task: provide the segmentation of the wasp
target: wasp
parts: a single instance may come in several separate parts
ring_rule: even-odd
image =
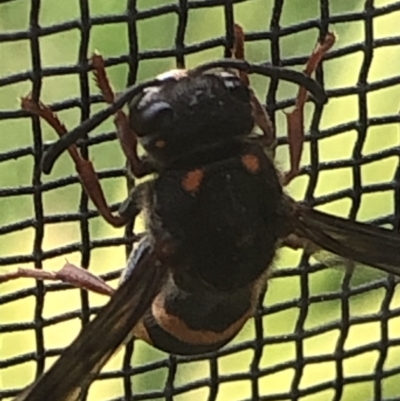
[[[41,379],[16,399],[21,400],[44,400],[47,394],[58,400],[78,400],[104,364],[121,344],[135,336],[166,352],[181,355],[203,354],[217,350],[232,340],[251,316],[266,287],[271,264],[279,246],[305,247],[310,245],[314,249],[324,249],[346,258],[364,263],[393,274],[400,275],[400,235],[392,231],[328,215],[297,203],[284,193],[283,186],[297,174],[303,138],[302,114],[311,74],[335,39],[331,33],[317,46],[308,63],[304,73],[287,74],[284,70],[253,67],[243,61],[243,33],[237,25],[234,55],[239,61],[226,60],[201,66],[190,70],[180,69],[171,71],[146,84],[129,91],[129,116],[118,108],[125,99],[116,99],[107,78],[102,57],[94,54],[92,60],[96,81],[115,118],[118,136],[133,176],[137,178],[153,175],[151,179],[135,186],[117,214],[113,214],[107,205],[98,180],[90,161],[83,159],[73,142],[79,133],[69,133],[53,112],[46,106],[27,97],[22,100],[23,108],[41,117],[54,127],[61,138],[55,153],[66,147],[74,161],[83,186],[102,216],[113,226],[122,226],[133,221],[140,212],[145,215],[146,231],[134,246],[121,281],[121,286],[115,291],[99,278],[68,263],[60,272],[51,273],[23,270],[3,276],[2,280],[25,276],[41,279],[59,279],[112,296],[110,301]],[[280,175],[270,155],[276,141],[270,119],[248,84],[248,72],[266,73],[295,78],[303,83],[298,95],[295,109],[288,117],[292,167],[287,175]],[[81,131],[105,118],[104,113],[88,122]],[[146,150],[146,157],[139,158],[137,151],[138,143]],[[255,127],[259,128],[263,134],[254,134]]]

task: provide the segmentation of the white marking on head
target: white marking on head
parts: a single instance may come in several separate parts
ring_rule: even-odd
[[[178,80],[188,75],[188,71],[185,69],[174,69],[167,71],[158,75],[157,75],[156,79],[160,81],[163,81],[171,79]]]

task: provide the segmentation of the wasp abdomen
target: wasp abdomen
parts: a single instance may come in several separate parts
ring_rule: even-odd
[[[210,288],[206,285],[197,281],[190,291],[185,291],[175,283],[174,277],[171,273],[168,279],[153,302],[151,307],[145,314],[140,324],[136,327],[135,334],[158,348],[167,352],[182,355],[190,355],[207,353],[220,348],[234,337],[253,313],[257,301],[265,280],[261,280],[234,292],[220,292]]]

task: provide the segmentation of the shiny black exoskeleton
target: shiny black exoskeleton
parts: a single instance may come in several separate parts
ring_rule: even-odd
[[[164,264],[169,273],[159,293],[135,330],[137,336],[168,352],[179,354],[195,354],[215,350],[233,338],[252,314],[260,295],[266,284],[267,270],[274,257],[276,244],[284,225],[281,212],[282,190],[274,165],[257,142],[250,138],[254,125],[250,91],[235,74],[224,72],[192,75],[188,72],[166,77],[160,86],[149,88],[130,103],[130,124],[148,154],[148,162],[157,173],[156,178],[136,187],[122,213],[134,213],[144,208],[147,228],[145,237],[136,247],[128,263],[126,274],[130,273],[140,259],[151,250],[156,237],[167,238],[172,251]]]

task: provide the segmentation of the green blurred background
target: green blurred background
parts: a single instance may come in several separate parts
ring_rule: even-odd
[[[342,320],[341,302],[323,300],[326,294],[341,292],[343,271],[340,267],[309,274],[309,296],[321,296],[321,301],[310,305],[304,328],[309,334],[321,325]],[[263,317],[264,337],[281,337],[280,344],[264,346],[260,369],[296,359],[295,343],[284,339],[294,332],[299,313],[297,306]],[[339,334],[337,328],[320,335],[309,335],[303,342],[305,357],[326,356],[327,362],[306,364],[300,384],[301,389],[335,380],[335,363],[333,357]],[[40,37],[42,68],[77,64],[80,32],[76,29]],[[174,13],[137,22],[139,49],[144,50],[173,48],[178,18]],[[184,43],[190,44],[225,35],[223,6],[190,10]],[[126,23],[93,26],[90,35],[90,52],[97,50],[106,57],[128,54]],[[356,86],[363,57],[362,51],[324,62],[326,89]],[[264,0],[249,0],[235,5],[235,18],[248,33],[268,29],[273,2]],[[0,43],[0,78],[31,69],[31,54],[28,40]],[[0,120],[0,153],[33,145],[31,118]],[[0,188],[16,188],[30,185],[32,181],[33,156],[27,156],[0,163]],[[43,193],[44,215],[78,211],[81,189],[78,183]],[[336,98],[325,106],[320,128],[324,129],[358,119],[358,97],[353,95]],[[80,96],[78,75],[71,75],[43,78],[41,99],[48,104]],[[376,49],[368,77],[371,82],[399,75],[400,49],[397,45]],[[0,225],[6,225],[34,217],[32,195],[0,197]],[[77,0],[64,1],[42,0],[40,22],[42,27],[80,18],[79,4]],[[0,5],[0,33],[28,29],[30,1],[21,0]],[[29,330],[0,334],[0,361],[36,350],[34,332]],[[399,112],[400,86],[396,86],[368,93],[368,117],[393,115]],[[319,140],[321,162],[350,158],[357,135],[355,131],[348,131],[331,138]],[[362,155],[369,155],[399,145],[399,130],[396,124],[369,128]],[[300,298],[300,276],[272,278],[265,302],[269,307]],[[80,241],[79,222],[46,225],[42,250],[49,250]],[[387,191],[363,196],[357,219],[363,221],[393,213],[393,192]],[[310,29],[305,32],[286,36],[281,41],[281,58],[310,55],[318,36],[318,29]],[[285,1],[281,22],[281,27],[319,17],[319,0]],[[90,157],[98,171],[124,167],[124,159],[118,144],[114,141],[90,147]],[[123,267],[125,258],[124,246],[93,249],[91,256],[90,269],[97,274]],[[0,237],[0,257],[32,253],[35,230],[30,228]],[[46,294],[44,319],[80,308],[80,297],[78,289]],[[352,324],[344,346],[345,351],[380,341],[381,324],[377,319],[371,323]],[[351,317],[369,316],[381,310],[386,291],[382,288],[349,298]],[[33,296],[0,306],[0,325],[32,321],[35,304]],[[320,173],[315,197],[353,187],[351,170],[344,168]],[[399,160],[395,156],[373,163],[362,166],[362,185],[381,183],[391,181]],[[47,349],[67,346],[80,330],[80,321],[76,319],[45,328],[45,345]],[[3,390],[25,386],[34,379],[35,363],[31,362],[0,370],[0,384]],[[356,352],[344,360],[344,376],[373,374],[379,356],[379,352]],[[335,24],[331,28],[337,35],[336,50],[365,40],[365,32],[362,20]],[[288,392],[294,375],[294,369],[282,369],[275,373],[261,378],[259,382],[262,395]],[[18,98],[30,92],[32,82],[27,81],[0,87],[0,111],[19,109]],[[219,374],[247,373],[254,352],[247,350],[218,359]],[[132,382],[136,392],[162,389],[168,373],[165,367],[152,372],[135,376]],[[209,362],[201,361],[179,365],[176,384],[181,385],[209,376]],[[374,39],[400,35],[399,12],[374,18]],[[250,381],[238,380],[219,385],[218,400],[243,399],[251,395]],[[96,382],[92,387],[89,400],[108,399],[122,394],[122,380],[108,379]],[[368,380],[346,385],[341,400],[373,400],[374,383]],[[175,66],[175,59],[156,59],[139,63],[138,81],[144,80]],[[123,13],[127,4],[124,0],[90,0],[91,16]],[[165,354],[137,341],[133,362],[134,366],[166,358]],[[122,178],[102,180],[109,202],[120,202],[126,195],[126,182]],[[270,60],[270,46],[266,40],[247,43],[247,58],[254,62]],[[44,183],[75,174],[71,161],[65,153],[57,162],[51,175],[41,177]],[[90,220],[91,239],[123,236],[123,230],[112,229],[99,218]],[[364,2],[356,0],[332,0],[329,8],[332,14],[363,10]],[[188,67],[221,57],[224,49],[216,48],[188,56],[186,60]],[[384,276],[366,267],[355,269],[351,284],[355,287]],[[300,252],[281,250],[275,268],[295,268],[300,259]],[[400,398],[400,374],[382,380],[384,397]],[[128,69],[124,65],[109,68],[108,73],[116,89],[123,91]],[[324,205],[321,210],[347,217],[351,204],[350,198]],[[288,192],[299,200],[303,198],[308,180],[304,175],[290,185]],[[61,118],[70,129],[79,124],[80,114],[78,108],[58,113]],[[1,285],[0,296],[34,285],[29,279]],[[388,351],[384,370],[399,366],[400,346],[391,346]],[[200,390],[181,393],[175,400],[207,400],[208,390],[206,386]],[[294,97],[298,89],[290,84],[281,83],[278,94],[278,100]],[[302,398],[308,401],[324,401],[333,398],[334,390],[325,390]],[[138,0],[138,10],[178,2],[165,0]],[[400,317],[389,320],[389,339],[400,339]],[[233,343],[237,344],[254,336],[254,322],[250,321]],[[287,146],[281,146],[277,153],[277,165],[284,170],[288,167]],[[258,95],[263,99],[268,80],[254,77],[252,83]],[[64,256],[46,260],[45,269],[58,269],[64,264]],[[286,135],[285,116],[281,111],[277,116],[277,135]],[[105,371],[117,370],[121,365],[122,351],[106,366]],[[113,131],[111,118],[90,134]],[[54,141],[54,133],[43,123],[42,128],[45,141]],[[400,308],[400,292],[396,291],[390,303],[390,309]],[[93,306],[104,304],[106,298],[90,294],[90,301]],[[80,264],[79,252],[67,255],[69,261]],[[378,0],[373,4],[378,8],[395,2],[389,0]],[[302,159],[305,166],[311,161],[307,145]],[[306,106],[306,125],[310,122],[313,106]],[[46,368],[53,364],[54,358],[47,358]],[[93,105],[92,112],[102,109],[103,105]],[[17,266],[7,266],[0,269],[11,270]],[[91,93],[99,93],[93,84]]]

